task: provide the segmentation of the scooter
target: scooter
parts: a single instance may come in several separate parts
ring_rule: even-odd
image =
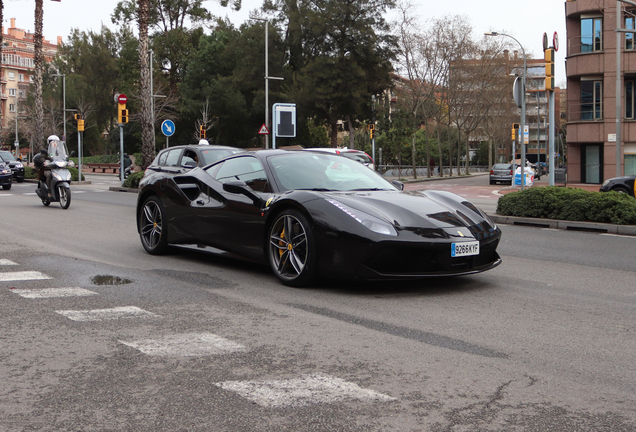
[[[68,209],[71,202],[71,191],[70,187],[71,179],[71,174],[68,168],[73,167],[74,163],[68,159],[65,143],[61,142],[56,146],[52,148],[49,145],[49,154],[52,160],[45,163],[44,168],[50,170],[51,180],[51,186],[49,190],[44,179],[38,181],[38,187],[36,191],[44,206],[48,206],[53,202],[59,202],[62,209]]]

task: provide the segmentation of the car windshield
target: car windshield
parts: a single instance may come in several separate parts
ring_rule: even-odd
[[[203,159],[203,163],[201,165],[203,166],[211,164],[227,156],[242,152],[242,150],[236,149],[217,149],[211,148],[204,150],[200,150],[200,153]]]
[[[497,170],[501,170],[512,169],[512,166],[509,164],[495,164],[493,167],[493,169]]]
[[[0,158],[7,162],[10,161],[16,161],[16,159],[10,152],[6,151],[2,151],[1,153],[0,151]]]
[[[300,152],[289,152],[289,154],[281,154],[268,157],[268,163],[279,185],[286,190],[297,190],[350,191],[375,190],[397,190],[392,184],[370,169],[356,161],[339,156],[326,153]]]

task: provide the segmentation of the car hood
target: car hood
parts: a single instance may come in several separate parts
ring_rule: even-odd
[[[382,219],[398,228],[441,228],[446,229],[458,227],[470,227],[484,223],[492,224],[486,215],[471,203],[456,195],[448,192],[427,190],[429,191],[383,191],[336,193],[330,193],[326,195],[350,207],[376,217]]]

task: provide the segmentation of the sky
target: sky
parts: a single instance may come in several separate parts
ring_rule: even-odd
[[[473,0],[436,1],[430,0],[412,0],[423,23],[432,18],[441,18],[447,15],[464,15],[473,27],[473,36],[478,39],[484,32],[495,31],[508,34],[516,39],[523,45],[528,59],[543,57],[543,33],[547,34],[551,46],[554,33],[558,34],[559,46],[555,60],[557,85],[565,87],[565,54],[567,43],[565,31],[565,0],[489,0],[480,2]],[[44,0],[43,31],[45,39],[55,44],[59,35],[66,40],[74,27],[84,31],[92,30],[98,32],[103,24],[113,29],[116,27],[111,23],[111,14],[119,0],[68,0],[54,1]],[[4,28],[10,27],[10,18],[16,18],[16,27],[34,32],[34,0],[4,0]],[[243,0],[241,11],[234,12],[222,7],[215,1],[205,1],[204,5],[215,15],[229,18],[237,26],[247,20],[251,11],[259,8],[263,0]],[[519,45],[512,41],[514,47]]]

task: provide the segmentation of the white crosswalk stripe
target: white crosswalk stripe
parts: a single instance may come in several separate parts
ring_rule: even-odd
[[[176,356],[180,357],[216,355],[247,351],[247,347],[216,335],[209,333],[188,333],[184,334],[170,335],[153,339],[144,339],[132,341],[118,341],[121,343],[136,349],[147,355],[154,356]]]
[[[161,316],[134,306],[125,306],[106,309],[88,310],[57,310],[56,313],[60,314],[74,321],[97,321],[112,320],[136,318],[157,318]]]
[[[35,271],[23,271],[19,272],[0,272],[0,282],[11,281],[41,280],[44,279],[50,279],[52,278],[43,273]]]
[[[10,260],[6,259],[0,259],[0,265],[6,265],[4,266],[12,265],[16,265],[18,264]]]
[[[71,297],[86,296],[97,295],[97,293],[89,290],[78,287],[67,287],[65,288],[56,288],[34,289],[14,289],[10,291],[26,298],[34,299],[39,298],[48,298]]]
[[[320,403],[336,403],[348,400],[373,401],[382,401],[386,402],[396,400],[395,398],[368,389],[364,389],[353,383],[321,373],[302,375],[298,378],[283,380],[239,381],[228,381],[214,384],[220,388],[236,392],[243,397],[261,406],[270,408],[289,407],[297,407]]]

